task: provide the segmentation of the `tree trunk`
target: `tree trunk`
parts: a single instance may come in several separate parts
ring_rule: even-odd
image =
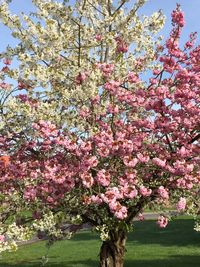
[[[127,234],[123,231],[120,230],[120,231],[115,232],[117,231],[110,232],[110,239],[106,241],[103,241],[103,243],[100,250],[100,267],[123,267],[124,265],[125,246],[127,237]]]

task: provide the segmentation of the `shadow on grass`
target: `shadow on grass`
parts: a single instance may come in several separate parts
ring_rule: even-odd
[[[199,267],[200,257],[200,256],[172,256],[166,259],[150,260],[129,260],[125,261],[125,263],[124,267],[177,267]],[[96,261],[88,259],[89,260],[79,261],[68,261],[47,263],[44,267],[97,267],[98,265],[98,261]],[[0,263],[0,267],[39,267],[41,266],[39,262],[31,263],[26,263],[20,262],[22,263],[14,264]]]
[[[181,246],[188,246],[186,245],[199,246],[200,244],[200,234],[193,230],[194,225],[194,221],[191,219],[177,219],[169,223],[169,225],[165,228],[159,228],[155,221],[150,221],[134,222],[134,231],[128,235],[128,244],[136,243],[141,244],[158,244],[162,246],[174,246],[172,245]],[[95,240],[99,239],[98,235],[89,231],[80,232],[73,237],[71,241],[84,241]]]
[[[158,244],[162,246],[196,246],[200,247],[200,234],[194,230],[194,220],[177,219],[169,223],[169,225],[165,228],[160,228],[156,225],[155,221],[150,221],[136,222],[135,224],[134,231],[129,235],[128,240],[129,244],[135,243],[142,244]]]
[[[99,239],[99,237],[97,233],[93,232],[89,231],[91,230],[85,230],[87,231],[83,231],[76,234],[75,235],[70,241],[86,241],[95,240]]]

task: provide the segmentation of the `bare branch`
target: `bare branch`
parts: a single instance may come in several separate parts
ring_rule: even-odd
[[[200,133],[196,135],[189,143],[191,144],[198,140],[199,138],[200,140]]]
[[[87,1],[88,3],[89,4],[97,11],[104,16],[106,16],[106,14],[99,9],[89,1]]]
[[[78,29],[79,27],[78,32],[78,65],[80,68],[81,64],[81,27],[79,23]],[[80,21],[81,23],[81,18]]]
[[[126,2],[126,0],[123,0],[122,2],[113,13],[111,16],[114,16],[123,6]]]

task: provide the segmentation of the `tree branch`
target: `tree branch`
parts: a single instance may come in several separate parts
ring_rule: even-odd
[[[78,46],[79,44],[78,51],[78,65],[80,68],[81,64],[81,27],[79,23],[79,25],[78,28],[79,26],[78,33]],[[81,18],[80,21],[81,23]]]
[[[113,14],[110,15],[113,16],[123,7],[123,6],[126,2],[126,0],[123,0],[122,2],[113,13]]]
[[[87,1],[94,9],[104,16],[106,16],[106,14],[99,9],[91,3],[92,2]]]
[[[196,135],[189,143],[191,144],[199,139],[200,139],[200,133]]]

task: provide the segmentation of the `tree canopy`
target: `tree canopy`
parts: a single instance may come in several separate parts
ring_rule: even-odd
[[[182,49],[179,44],[182,29],[185,24],[184,15],[179,6],[172,12],[172,32],[164,43],[157,34],[164,24],[164,16],[160,10],[148,17],[138,15],[138,9],[144,4],[143,0],[136,1],[128,12],[124,7],[128,1],[121,1],[117,7],[109,0],[98,1],[78,0],[74,6],[54,1],[40,0],[32,0],[38,11],[28,16],[23,14],[19,16],[10,14],[8,1],[3,1],[0,10],[0,20],[12,30],[12,35],[20,41],[15,48],[8,47],[0,56],[3,64],[0,74],[0,89],[1,93],[0,106],[1,115],[0,134],[0,195],[1,209],[0,222],[1,226],[0,251],[16,249],[16,240],[29,239],[36,231],[45,231],[51,239],[59,239],[79,229],[83,223],[89,223],[96,228],[104,242],[101,253],[101,266],[122,266],[126,234],[132,227],[132,221],[137,215],[141,219],[145,207],[160,211],[158,222],[159,227],[166,227],[170,218],[163,212],[168,207],[175,206],[178,212],[186,211],[191,214],[197,214],[199,209],[198,203],[200,176],[200,149],[199,145],[200,131],[200,47],[195,45],[196,33],[192,33]],[[114,264],[106,265],[110,256]],[[17,58],[17,68],[12,62]],[[72,225],[66,226],[66,221]]]

